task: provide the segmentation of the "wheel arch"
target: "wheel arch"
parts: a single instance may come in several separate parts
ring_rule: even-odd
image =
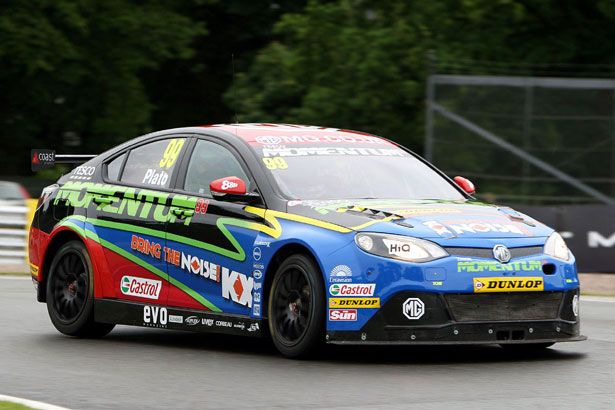
[[[46,293],[47,281],[50,267],[54,257],[61,247],[64,244],[72,240],[79,240],[87,247],[87,245],[81,236],[72,230],[70,229],[63,229],[55,234],[50,241],[43,255],[41,267],[42,275],[42,280],[38,283],[39,289],[37,299],[40,302],[46,302]]]
[[[296,254],[303,254],[313,259],[319,267],[322,274],[323,270],[323,266],[312,250],[303,244],[296,242],[288,243],[279,248],[271,259],[266,269],[263,287],[263,301],[262,312],[267,315],[268,309],[268,305],[269,295],[275,274],[277,270],[284,260],[291,255]]]

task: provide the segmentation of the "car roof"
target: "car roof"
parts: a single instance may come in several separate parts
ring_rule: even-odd
[[[398,145],[388,140],[368,133],[356,131],[319,126],[288,124],[256,123],[240,123],[236,124],[226,124],[204,125],[203,128],[217,129],[238,136],[250,145],[301,143],[307,144],[314,143],[372,143]]]

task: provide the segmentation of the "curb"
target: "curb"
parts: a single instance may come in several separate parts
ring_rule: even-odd
[[[27,406],[35,409],[44,410],[70,410],[70,409],[53,405],[47,403],[36,401],[10,396],[0,394],[0,401],[6,401]]]

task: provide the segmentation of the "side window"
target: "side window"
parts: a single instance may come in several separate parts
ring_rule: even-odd
[[[181,153],[186,141],[185,138],[173,138],[154,142],[141,146],[130,151],[126,164],[120,180],[123,182],[159,187],[168,188],[170,183],[170,178],[175,167],[178,164]]]
[[[227,149],[215,143],[204,140],[198,140],[195,147],[190,160],[187,171],[184,186],[184,190],[201,194],[209,195],[210,191],[209,186],[211,182],[217,179],[230,176],[235,176],[240,178],[249,184],[249,180],[247,176],[236,157]]]
[[[121,167],[123,163],[126,156],[126,154],[122,154],[122,155],[116,158],[109,163],[107,165],[107,178],[112,181],[117,181],[119,178],[119,174],[121,170]]]

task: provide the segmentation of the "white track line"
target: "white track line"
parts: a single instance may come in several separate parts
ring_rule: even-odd
[[[585,296],[581,295],[581,301],[583,302],[587,301],[588,302],[596,302],[611,303],[615,303],[615,297],[607,296]]]
[[[29,276],[18,276],[4,275],[0,275],[0,279],[17,280],[31,280],[31,277]]]
[[[14,403],[25,405],[35,409],[46,410],[71,410],[64,407],[61,407],[41,402],[29,400],[11,396],[4,395],[0,394],[0,401],[8,401]]]

